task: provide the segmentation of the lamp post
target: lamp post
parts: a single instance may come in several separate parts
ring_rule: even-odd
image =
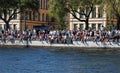
[[[26,24],[26,20],[27,16],[24,15],[24,32],[26,32],[25,36],[26,35],[25,37],[26,45],[27,48],[29,46],[28,35],[27,27]]]
[[[26,20],[27,16],[24,15],[24,30],[25,32],[27,28],[26,24]]]

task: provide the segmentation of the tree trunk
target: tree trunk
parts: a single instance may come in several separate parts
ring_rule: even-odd
[[[10,28],[9,23],[9,21],[5,21],[5,30],[11,29]]]
[[[90,19],[86,18],[85,25],[85,30],[88,30],[89,28],[89,22],[88,24],[89,20]]]
[[[117,16],[117,30],[120,30],[120,16]]]

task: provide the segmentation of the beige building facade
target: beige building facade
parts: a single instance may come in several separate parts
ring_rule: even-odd
[[[33,29],[35,27],[46,26],[50,25],[48,26],[54,26],[55,24],[55,19],[53,18],[48,15],[48,0],[40,0],[39,4],[40,2],[40,5],[39,12],[34,12],[30,10],[27,10],[23,13],[21,13],[14,16],[16,17],[12,20],[11,20],[9,24],[10,24],[10,29],[13,30],[24,30],[26,25],[27,29]],[[5,28],[5,24],[0,18],[0,30],[4,30]],[[14,11],[11,10],[7,12],[11,13]]]
[[[89,22],[89,27],[94,30],[104,29],[102,28],[106,27],[107,21],[106,23],[107,19],[107,16],[105,12],[100,13],[101,8],[100,7],[96,5],[94,8],[94,9],[90,15]],[[75,29],[80,30],[84,30],[85,28],[85,22],[81,22],[76,19],[70,14],[70,18],[69,22],[70,20],[69,29],[71,30]],[[79,17],[81,17],[81,19],[85,19],[86,18],[79,16],[81,15],[76,15]]]

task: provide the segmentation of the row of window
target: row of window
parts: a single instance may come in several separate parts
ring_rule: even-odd
[[[91,18],[102,18],[103,16],[103,12],[101,8],[99,7],[94,7],[91,14]],[[81,16],[80,17],[80,18],[84,18],[84,15],[80,15],[77,13],[76,12],[76,16]],[[90,10],[89,8],[86,8],[85,12],[86,10],[86,14],[88,14]],[[81,12],[82,14],[82,11]],[[77,14],[78,14],[78,15],[77,15]]]
[[[17,24],[10,24],[10,29],[15,30],[17,30]],[[3,30],[3,27],[5,29],[6,28],[5,24],[2,28],[2,24],[0,24],[0,30]]]
[[[13,10],[10,10],[6,13],[8,14],[7,17],[9,17],[13,14]],[[13,19],[17,19],[17,14],[14,14]],[[3,14],[1,13],[0,13],[1,16]]]
[[[10,17],[13,13],[13,10],[9,10],[9,15]],[[14,14],[13,19],[17,19],[17,14]]]
[[[43,9],[48,9],[48,0],[40,0],[40,8]]]
[[[50,18],[48,14],[44,13],[36,13],[31,11],[27,11],[23,14],[26,14],[21,16],[23,17],[20,19],[24,19],[24,16],[26,16],[27,21],[28,20],[32,20],[35,21],[36,20],[44,22],[46,21],[47,22],[51,21],[49,22],[54,22],[56,20],[54,18]]]
[[[97,24],[91,24],[91,27],[90,28],[94,30],[99,30],[103,28],[102,24],[98,24],[98,27],[97,25],[96,27]],[[85,29],[85,25],[83,24],[74,24],[74,29],[84,30]],[[78,27],[78,25],[79,25],[79,26]]]
[[[25,19],[24,18],[26,15],[26,19],[35,21],[36,20],[44,22],[46,21],[47,23],[49,21],[54,22],[55,21],[54,18],[51,18],[47,15],[49,14],[44,13],[40,14],[41,13],[36,13],[31,11],[27,11],[24,13],[23,14],[21,18],[21,19]],[[13,12],[14,11],[10,10],[8,12],[8,16],[11,16]],[[18,15],[16,13],[13,17],[13,19],[17,19]]]

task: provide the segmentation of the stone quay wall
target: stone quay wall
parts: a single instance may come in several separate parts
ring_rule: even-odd
[[[20,41],[16,40],[13,42],[10,41],[6,42],[2,43],[4,42],[0,42],[0,46],[28,46],[43,47],[61,47],[76,48],[120,48],[120,43],[116,42],[97,42],[89,41],[85,42],[77,41],[72,41],[74,42],[69,44],[59,43],[51,43],[44,41],[36,41],[38,40],[34,41]]]

